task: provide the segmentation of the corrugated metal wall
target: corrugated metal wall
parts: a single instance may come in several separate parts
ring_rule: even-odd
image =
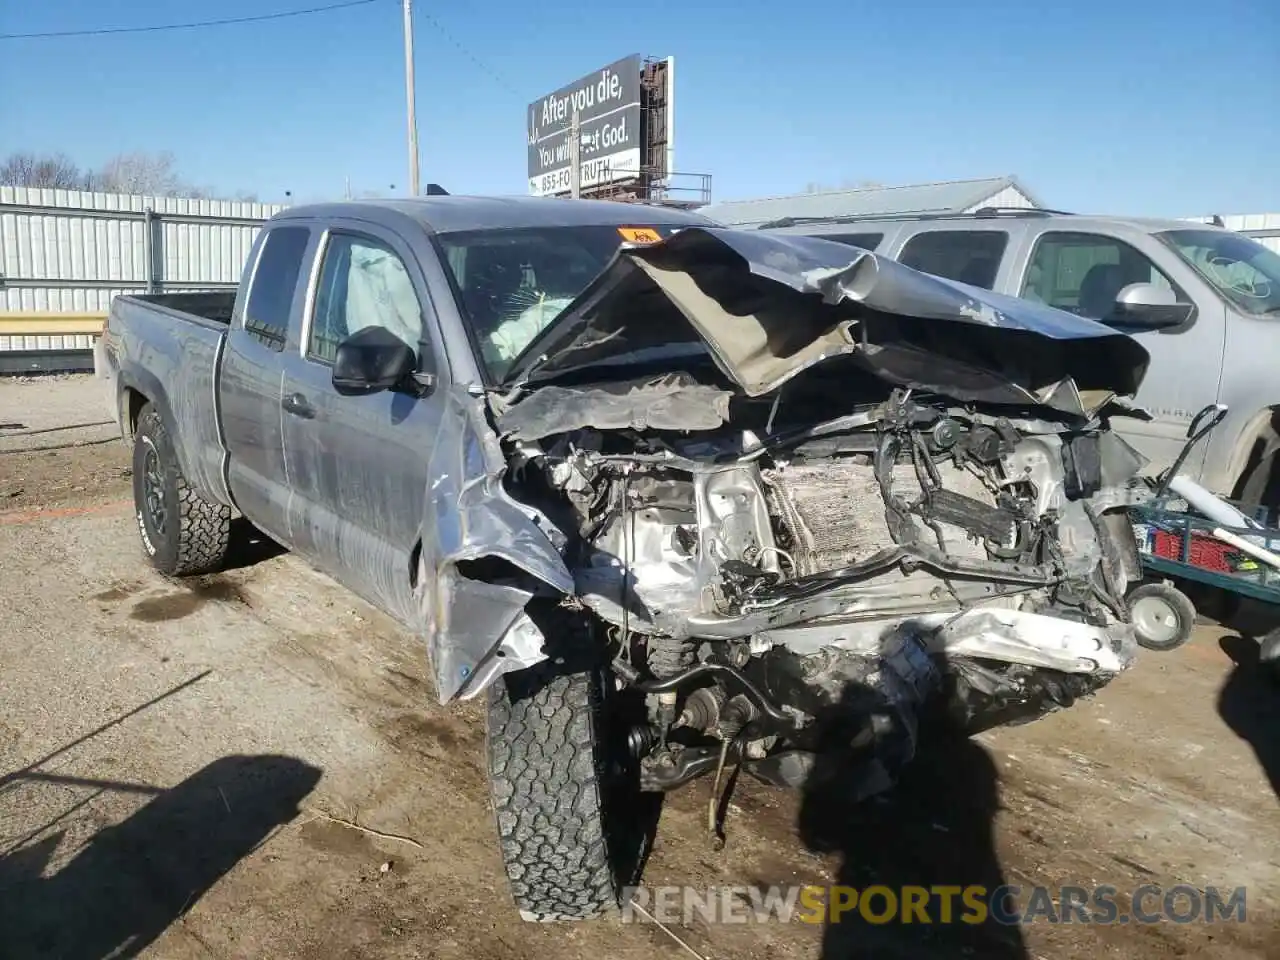
[[[0,334],[0,352],[36,351],[40,352],[57,351],[83,351],[92,349],[96,334],[32,334]]]
[[[9,187],[0,187],[0,319],[9,314],[99,314],[107,312],[112,298],[119,294],[206,288],[236,284],[260,223],[284,206],[255,203]],[[79,334],[58,336],[0,336],[0,350],[86,349],[92,337]]]

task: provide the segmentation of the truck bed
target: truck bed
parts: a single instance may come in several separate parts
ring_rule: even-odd
[[[126,439],[131,439],[134,425],[129,414],[137,414],[132,396],[146,397],[158,408],[168,427],[180,465],[189,483],[207,500],[230,503],[223,467],[224,449],[214,397],[219,364],[235,301],[235,291],[118,296],[113,300],[104,333],[95,350],[95,370],[108,387],[111,407]]]
[[[220,290],[218,291],[184,292],[136,295],[120,298],[156,307],[162,307],[167,311],[198,317],[224,325],[229,325],[233,313],[236,295],[236,290]]]

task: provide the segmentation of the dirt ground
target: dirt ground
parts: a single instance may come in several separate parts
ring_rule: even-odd
[[[800,797],[742,780],[728,813],[728,847],[714,853],[702,827],[708,784],[702,781],[668,799],[643,882],[651,886],[797,883],[1033,885],[1247,887],[1247,922],[993,927],[694,923],[671,930],[613,919],[574,925],[522,924],[508,900],[482,773],[483,719],[478,705],[436,706],[419,643],[325,577],[243,529],[233,570],[197,581],[169,582],[144,565],[131,515],[129,468],[122,445],[110,442],[99,391],[89,377],[0,381],[0,955],[5,957],[310,958],[597,958],[1023,957],[1027,958],[1206,957],[1258,960],[1280,956],[1280,699],[1248,665],[1249,646],[1226,628],[1205,622],[1190,645],[1167,655],[1144,653],[1136,667],[1088,701],[1035,723],[924,751],[888,801],[854,807],[841,798]]]

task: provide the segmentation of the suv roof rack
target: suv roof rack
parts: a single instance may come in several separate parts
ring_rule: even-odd
[[[983,207],[964,215],[979,218],[993,218],[1005,216],[1014,217],[1040,217],[1056,215],[1073,215],[1067,211],[1045,208],[993,207]]]
[[[1041,217],[1057,215],[1074,215],[1067,211],[1045,208],[992,207],[981,207],[971,212],[953,213],[941,213],[937,212],[917,213],[861,214],[798,217],[782,217],[759,225],[756,229],[771,229],[809,224],[836,224],[866,222],[961,219],[991,219],[1003,217]]]

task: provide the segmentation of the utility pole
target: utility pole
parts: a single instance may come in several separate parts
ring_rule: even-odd
[[[569,136],[570,177],[571,199],[581,199],[581,162],[580,151],[581,141],[580,134],[579,111],[575,108],[572,113]]]
[[[418,196],[420,183],[419,164],[418,132],[416,119],[413,29],[411,0],[403,0],[405,59],[410,189],[411,196]]]

